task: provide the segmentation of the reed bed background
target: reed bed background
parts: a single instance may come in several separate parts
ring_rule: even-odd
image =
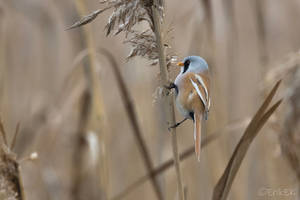
[[[208,61],[212,77],[212,105],[206,127],[200,164],[193,153],[193,126],[190,120],[176,129],[178,157],[182,158],[179,177],[173,165],[174,133],[170,133],[167,128],[165,106],[160,98],[161,83],[160,68],[158,64],[151,66],[152,61],[137,57],[127,60],[132,48],[128,43],[124,44],[126,34],[108,35],[104,29],[112,10],[97,13],[97,18],[87,25],[66,31],[68,27],[86,15],[105,7],[97,1],[91,0],[55,1],[12,0],[0,2],[0,114],[1,118],[0,179],[0,199],[58,200],[79,199],[203,199],[211,199],[215,188],[248,124],[278,80],[283,79],[272,102],[275,111],[279,99],[283,98],[282,104],[270,118],[252,143],[233,182],[228,199],[270,199],[295,200],[300,198],[300,152],[299,147],[300,119],[300,74],[300,1],[262,0],[227,1],[215,0],[164,1],[164,22],[158,33],[169,43],[168,55],[178,55],[178,61],[188,55],[200,55]],[[170,64],[168,77],[173,81],[180,69]],[[134,28],[139,31],[145,30],[148,24],[143,22]],[[176,112],[177,122],[183,118]],[[177,183],[180,178],[182,187]],[[181,187],[183,192],[178,196]]]

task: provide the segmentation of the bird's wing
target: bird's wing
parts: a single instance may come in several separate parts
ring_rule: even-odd
[[[207,103],[207,110],[209,110],[210,106],[210,94],[209,96],[207,81],[204,81],[207,79],[202,78],[202,76],[198,74],[195,74],[196,79],[202,88],[204,89],[205,93],[205,99]]]
[[[210,105],[210,99],[209,92],[208,88],[207,79],[206,80],[204,76],[203,78],[201,74],[194,74],[194,79],[195,77],[194,81],[193,78],[190,78],[190,80],[193,86],[201,100],[204,106],[205,110],[204,115],[205,115],[205,119],[207,119],[207,115],[209,111]]]
[[[191,79],[190,80],[193,86],[201,100],[205,108],[207,108],[207,102],[205,97],[204,99],[204,96],[200,90],[198,84]]]

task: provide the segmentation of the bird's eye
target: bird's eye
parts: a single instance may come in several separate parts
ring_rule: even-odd
[[[188,69],[190,64],[190,60],[186,60],[184,63],[184,68],[183,73],[185,73]]]

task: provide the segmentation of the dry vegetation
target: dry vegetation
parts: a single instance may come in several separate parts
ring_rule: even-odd
[[[0,2],[0,116],[3,120],[0,125],[0,199],[15,200],[92,199],[186,199],[212,199],[217,200],[234,199],[272,199],[295,200],[300,198],[300,104],[300,21],[300,4],[298,0],[283,1],[257,0],[238,1],[204,0],[191,1],[133,0],[105,0],[100,2],[91,0],[57,1],[12,0]],[[182,118],[174,111],[173,95],[163,87],[176,77],[178,70],[171,63],[191,54],[204,56],[211,68],[213,83],[212,107],[202,143],[202,161],[198,163],[193,151],[192,122],[187,122],[176,129],[167,130],[169,126]]]

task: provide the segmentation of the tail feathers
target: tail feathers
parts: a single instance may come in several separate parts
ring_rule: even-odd
[[[194,133],[195,147],[195,151],[198,161],[200,162],[201,145],[201,137],[202,123],[202,119],[203,117],[201,113],[195,113],[194,116]]]

